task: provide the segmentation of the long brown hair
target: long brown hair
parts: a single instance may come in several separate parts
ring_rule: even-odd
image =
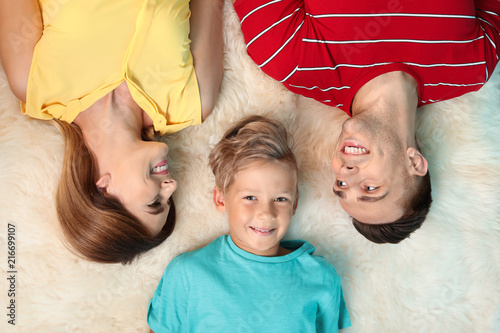
[[[166,223],[158,235],[153,236],[145,226],[136,218],[117,200],[104,195],[96,186],[97,166],[94,155],[86,145],[81,130],[77,125],[59,121],[55,121],[65,139],[65,150],[61,176],[56,197],[57,212],[64,235],[72,250],[78,255],[86,259],[102,263],[117,263],[128,264],[138,255],[151,249],[163,242],[173,231],[175,223],[175,207],[171,197],[169,201],[170,209]],[[150,139],[143,135],[143,139]]]

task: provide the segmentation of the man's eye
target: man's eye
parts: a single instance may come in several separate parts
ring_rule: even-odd
[[[347,183],[343,181],[339,180],[337,180],[337,186],[341,188],[344,187],[348,186],[347,185]]]
[[[366,188],[365,188],[367,192],[371,192],[374,191],[378,189],[378,187],[370,186],[366,186]]]
[[[244,198],[244,199],[249,200],[256,200],[256,197],[254,196],[247,196],[245,197]]]

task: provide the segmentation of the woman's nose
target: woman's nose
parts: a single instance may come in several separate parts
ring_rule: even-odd
[[[167,179],[165,180],[161,180],[160,183],[160,188],[163,189],[169,187],[170,187],[176,182],[172,179]]]
[[[175,180],[171,179],[167,179],[160,182],[160,193],[161,191],[162,195],[169,196],[175,191],[177,187],[177,183]]]

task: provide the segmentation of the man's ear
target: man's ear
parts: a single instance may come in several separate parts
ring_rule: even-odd
[[[407,154],[411,162],[411,174],[419,176],[424,176],[427,174],[428,168],[428,163],[424,156],[416,149],[410,146],[407,150]]]
[[[225,212],[226,209],[224,195],[223,191],[217,186],[215,186],[213,190],[213,199],[216,209],[220,212]]]
[[[108,190],[111,179],[111,175],[109,174],[105,174],[96,182],[96,186],[99,190],[105,194],[108,194]]]

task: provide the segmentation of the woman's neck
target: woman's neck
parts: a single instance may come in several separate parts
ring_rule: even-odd
[[[105,170],[108,164],[113,162],[122,152],[128,146],[141,139],[141,133],[144,123],[143,112],[132,99],[129,93],[125,94],[120,90],[120,86],[103,97],[86,110],[80,113],[74,121],[80,128],[86,143],[97,159],[99,170]]]

